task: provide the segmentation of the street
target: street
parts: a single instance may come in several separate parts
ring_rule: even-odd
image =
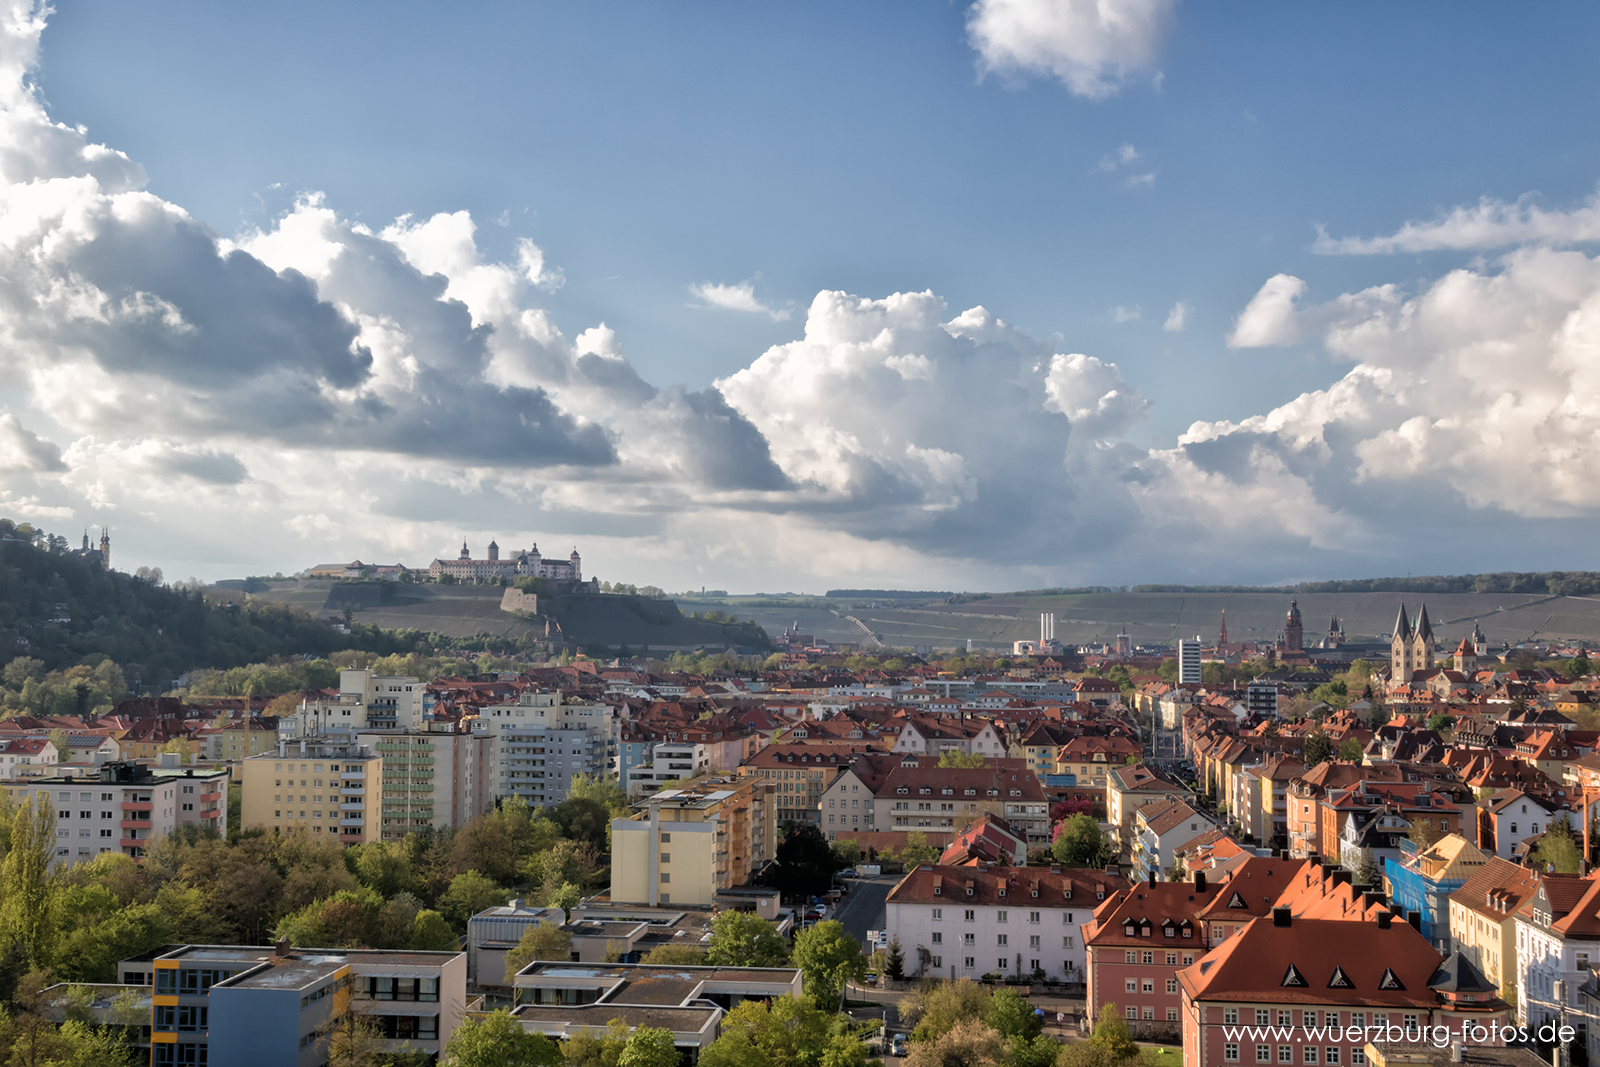
[[[865,947],[867,930],[883,929],[886,916],[885,901],[888,893],[901,878],[893,875],[873,878],[853,878],[847,880],[849,892],[839,901],[833,918],[843,924],[847,931]]]

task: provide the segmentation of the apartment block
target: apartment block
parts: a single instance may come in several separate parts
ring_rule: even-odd
[[[286,719],[280,723],[280,735],[299,737],[347,734],[376,729],[410,729],[419,727],[424,719],[423,694],[425,686],[419,679],[412,677],[378,675],[366,669],[341,670],[338,696],[331,699],[303,701],[292,720]]]
[[[242,827],[284,831],[301,826],[315,837],[348,845],[382,840],[382,804],[384,789],[384,759],[367,746],[337,736],[280,741],[275,752],[248,758],[242,762]]]
[[[597,777],[608,775],[616,754],[615,710],[609,705],[564,701],[560,691],[524,691],[515,703],[485,706],[471,723],[473,735],[492,737],[494,752],[494,789],[496,796],[522,796],[532,806],[554,805],[565,800],[577,775]]]
[[[906,831],[916,829],[960,832],[984,813],[999,816],[1037,847],[1049,842],[1048,800],[1036,776],[1018,759],[1000,759],[978,768],[940,768],[935,760],[906,757],[887,777],[874,798],[873,825],[878,830]]]
[[[458,827],[492,806],[495,794],[494,738],[486,734],[464,734],[446,730],[359,731],[354,741],[383,759],[381,833],[385,840],[398,840],[413,831]]]
[[[629,769],[623,783],[628,796],[653,794],[669,781],[680,781],[708,771],[710,767],[710,755],[706,745],[689,742],[661,742],[653,746],[648,760]]]
[[[776,845],[776,794],[773,786],[758,779],[711,778],[696,782],[691,788],[665,790],[635,804],[633,816],[612,820],[612,901],[634,903],[710,906],[719,891],[742,885],[771,858]]]
[[[351,1012],[371,1018],[385,1040],[384,1052],[409,1051],[437,1057],[463,1016],[466,993],[465,953],[293,948],[281,941],[277,947],[174,945],[118,964],[122,985],[152,993],[151,1041],[153,1065],[225,1065],[232,1067],[319,1067],[328,1060],[327,1027]]]
[[[137,763],[113,762],[100,766],[95,774],[78,777],[55,776],[14,783],[6,788],[15,804],[37,793],[55,806],[57,837],[53,869],[88,860],[104,852],[118,851],[135,858],[143,857],[152,840],[165,836],[181,823],[222,823],[225,832],[225,799],[226,771],[183,773],[161,772]]]
[[[989,972],[1011,977],[1041,973],[1054,980],[1076,984],[1085,982],[1086,960],[1081,927],[1105,899],[1130,885],[1120,873],[1081,869],[926,865],[909,872],[887,896],[885,930],[899,941],[906,958],[906,972],[913,977],[978,978]]]

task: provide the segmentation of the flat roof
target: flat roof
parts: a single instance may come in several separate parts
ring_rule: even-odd
[[[222,988],[256,988],[297,990],[328,980],[347,966],[344,960],[336,958],[317,958],[307,959],[283,958],[270,961],[263,966],[220,984]]]
[[[524,1024],[525,1029],[541,1029],[538,1024],[563,1024],[602,1029],[613,1019],[622,1019],[632,1027],[647,1026],[664,1028],[678,1032],[700,1032],[721,1014],[721,1009],[713,1006],[672,1007],[602,1004],[584,1005],[524,1005],[513,1008],[512,1015]]]

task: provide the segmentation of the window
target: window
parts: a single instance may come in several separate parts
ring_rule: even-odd
[[[1177,982],[1175,978],[1166,979],[1165,987],[1167,994],[1176,994],[1178,991],[1177,986]],[[1264,1017],[1266,1013],[1262,1012],[1258,1012],[1258,1018]],[[1262,1022],[1265,1022],[1264,1018],[1260,1018]]]
[[[1278,1046],[1278,1062],[1281,1064],[1291,1064],[1293,1061],[1293,1047],[1288,1045]]]
[[[1145,993],[1154,993],[1154,983],[1152,979],[1144,979],[1142,982],[1142,991]]]
[[[975,957],[964,957],[964,967],[968,969],[975,969]]]
[[[659,873],[659,882],[662,884],[670,883],[670,873],[664,872]]]
[[[942,908],[934,908],[932,911],[932,921],[942,921]]]
[[[1350,1062],[1353,1067],[1366,1067],[1367,1061],[1363,1047],[1353,1046],[1350,1053]]]
[[[1178,961],[1178,954],[1173,952],[1168,952],[1166,955],[1166,965],[1176,965]]]
[[[931,956],[931,966],[936,969],[942,967],[942,957],[937,955]]]
[[[1228,1008],[1224,1010],[1224,1024],[1231,1025],[1236,1025],[1238,1022],[1238,1009],[1234,1008]]]
[[[1037,911],[1029,912],[1029,923],[1038,923],[1041,921],[1040,917],[1041,913]]]
[[[1193,964],[1194,960],[1193,954],[1184,954],[1182,957],[1182,966],[1189,966]]]
[[[1005,910],[999,910],[997,913],[997,922],[1004,923],[1008,921],[1008,912]]]
[[[1126,1008],[1125,1014],[1127,1019],[1132,1020],[1137,1020],[1138,1016],[1137,1008],[1131,1006]]]
[[[665,863],[670,862],[670,853],[660,853],[660,862]]]
[[[1029,937],[1029,948],[1036,949],[1040,948],[1040,938],[1037,934]]]
[[[1277,1013],[1277,1024],[1280,1026],[1288,1026],[1292,1025],[1292,1012],[1288,1010],[1279,1010]]]
[[[1352,1012],[1350,1019],[1350,1026],[1357,1028],[1365,1028],[1366,1017],[1364,1012]]]
[[[1325,1051],[1324,1063],[1331,1065],[1336,1065],[1340,1064],[1340,1049],[1337,1047],[1327,1047]]]
[[[997,937],[997,945],[1004,947],[1008,944],[1008,936],[1005,934],[999,934]]]
[[[1138,983],[1136,979],[1127,979],[1125,982],[1125,991],[1129,993],[1138,993]]]
[[[1143,953],[1142,963],[1146,965],[1150,965],[1154,964],[1154,953],[1148,951]]]
[[[1317,1064],[1319,1060],[1318,1048],[1308,1045],[1303,1048],[1302,1053],[1302,1062],[1306,1064]]]
[[[1271,1046],[1262,1044],[1264,1045],[1257,1045],[1255,1051],[1255,1061],[1258,1063],[1267,1063],[1271,1062]]]
[[[1166,1011],[1166,1021],[1171,1022],[1178,1022],[1178,1011],[1174,1008],[1168,1008]]]
[[[1257,1009],[1255,1013],[1255,1021],[1258,1026],[1270,1025],[1270,1011],[1262,1009]]]
[[[1125,962],[1128,964],[1133,964],[1137,963],[1138,955],[1135,951],[1129,951],[1125,953]]]
[[[975,934],[968,933],[963,935],[963,943],[970,946],[975,944]]]
[[[965,909],[964,914],[964,920],[968,922],[975,921],[975,909]]]
[[[1066,936],[1062,938],[1063,942],[1062,948],[1067,949],[1071,949],[1075,947],[1074,942],[1074,937]]]
[[[1224,1046],[1224,1060],[1227,1062],[1239,1062],[1239,1045],[1236,1043],[1226,1043]]]

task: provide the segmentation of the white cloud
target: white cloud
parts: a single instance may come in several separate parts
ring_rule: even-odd
[[[1106,172],[1113,172],[1117,169],[1141,158],[1141,153],[1130,143],[1124,143],[1117,152],[1106,156],[1100,161],[1099,168]]]
[[[1173,306],[1163,325],[1163,330],[1171,332],[1180,332],[1184,330],[1188,322],[1189,316],[1193,310],[1192,305],[1184,301],[1178,301]]]
[[[1600,194],[1594,194],[1572,211],[1546,211],[1526,197],[1512,203],[1485,197],[1473,206],[1459,206],[1429,222],[1408,222],[1393,234],[1369,238],[1330,238],[1320,225],[1313,251],[1325,254],[1361,255],[1423,252],[1427,251],[1491,249],[1523,244],[1568,245],[1600,241]]]
[[[786,321],[792,316],[788,308],[779,308],[762,303],[754,294],[753,282],[747,281],[735,284],[700,283],[690,287],[691,294],[706,306],[731,310],[764,314],[776,321]]]
[[[1125,179],[1124,184],[1126,188],[1148,188],[1153,187],[1156,179],[1156,172],[1148,172],[1142,174],[1130,175]]]
[[[1058,77],[1073,94],[1099,100],[1115,94],[1129,77],[1152,70],[1173,16],[1177,0],[979,0],[968,10],[968,41],[979,54],[981,71]]]
[[[13,413],[0,413],[0,471],[7,472],[29,471],[46,472],[57,472],[66,470],[59,447],[24,427]]]
[[[1112,309],[1113,321],[1119,324],[1139,320],[1142,314],[1141,308],[1137,305],[1131,307],[1119,306]]]
[[[1308,287],[1303,280],[1287,274],[1278,274],[1269,279],[1254,296],[1237,318],[1226,341],[1233,348],[1278,346],[1295,343],[1301,336],[1296,304]]]

